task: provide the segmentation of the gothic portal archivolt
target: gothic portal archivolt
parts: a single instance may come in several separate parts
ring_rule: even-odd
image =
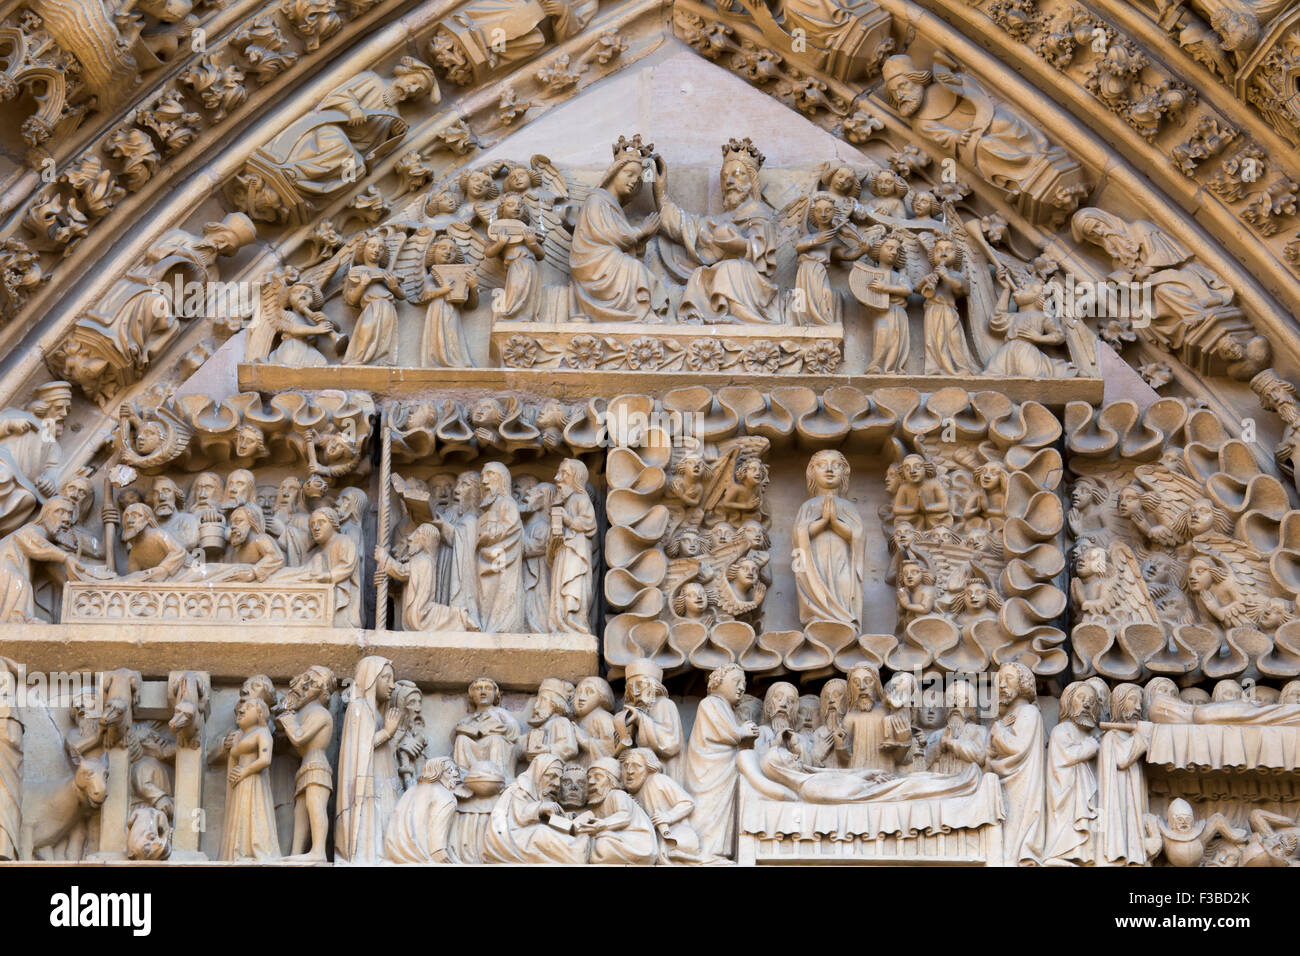
[[[1271,0],[1130,4],[1112,0],[467,0],[229,0],[116,7],[110,0],[22,0],[0,23],[0,621],[0,858],[492,863],[934,862],[979,865],[1287,865],[1300,830],[1300,499],[1297,488],[1300,267],[1300,11]]]

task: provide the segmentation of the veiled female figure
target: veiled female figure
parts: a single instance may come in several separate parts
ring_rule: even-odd
[[[801,623],[805,626],[815,621],[831,621],[856,627],[860,626],[864,564],[865,527],[853,504],[841,496],[848,490],[850,471],[847,459],[839,451],[823,450],[812,456],[807,469],[807,483],[811,498],[802,505],[795,519],[793,561]]]
[[[261,862],[281,856],[269,770],[272,758],[272,734],[268,726],[271,714],[264,700],[250,696],[237,702],[235,712],[238,734],[228,752],[227,793],[220,859],[228,861],[253,859]]]
[[[361,309],[344,357],[345,365],[392,365],[395,360],[397,317],[394,298],[406,298],[397,275],[387,269],[389,253],[382,234],[374,233],[362,241],[357,252],[357,261],[347,273],[343,290],[344,301],[350,306]]]
[[[550,629],[550,583],[551,579],[549,556],[550,526],[550,513],[556,492],[555,484],[541,481],[524,493],[525,512],[528,516],[524,529],[523,552],[524,559],[523,572],[525,626],[529,633],[547,633]]]
[[[474,309],[478,302],[477,275],[470,266],[466,266],[460,248],[450,236],[444,235],[437,238],[430,249],[426,265],[430,269],[419,301],[428,303],[421,347],[422,364],[426,367],[443,368],[470,368],[473,364],[464,340],[461,319],[461,308]]]
[[[382,857],[386,827],[395,806],[400,788],[392,740],[399,726],[401,713],[388,705],[396,685],[391,661],[378,655],[360,660],[350,694],[340,740],[335,838],[335,852],[337,860],[354,863],[374,863]]]
[[[634,227],[622,209],[640,193],[644,168],[641,153],[622,141],[615,149],[615,160],[604,173],[599,187],[591,191],[578,215],[571,244],[570,265],[574,294],[579,309],[593,322],[653,322],[661,320],[668,307],[667,293],[660,279],[647,268],[638,254],[644,243],[657,232],[660,220],[658,212],[648,215],[640,227]]]
[[[593,595],[593,564],[592,543],[596,530],[595,511],[586,490],[588,469],[577,459],[567,459],[558,469],[556,480],[559,491],[558,516],[562,526],[560,534],[552,540],[553,556],[551,572],[551,632],[590,633],[590,617]]]

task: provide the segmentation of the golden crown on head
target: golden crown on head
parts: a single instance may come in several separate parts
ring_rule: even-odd
[[[765,160],[764,156],[752,142],[748,136],[742,140],[730,139],[722,148],[723,159],[724,163],[731,158],[738,158],[756,171],[760,168]]]
[[[620,135],[617,142],[612,147],[613,154],[616,160],[631,153],[643,158],[653,155],[654,143],[643,144],[640,133],[634,135],[630,140]]]

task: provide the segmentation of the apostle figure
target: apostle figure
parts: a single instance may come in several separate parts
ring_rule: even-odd
[[[1143,703],[1142,689],[1135,684],[1125,683],[1114,688],[1111,699],[1111,724],[1105,724],[1098,757],[1099,825],[1099,853],[1096,862],[1100,865],[1145,865],[1148,856],[1145,843],[1145,819],[1148,809],[1147,789],[1143,769],[1143,759],[1147,750],[1146,740],[1136,732],[1135,723],[1140,720]]]
[[[592,544],[596,530],[595,511],[586,490],[588,473],[586,466],[576,459],[567,459],[561,465],[556,475],[557,499],[552,511],[553,530],[550,545],[552,555],[550,573],[551,598],[550,631],[558,633],[591,634],[591,611],[594,594]]]
[[[754,750],[759,754],[774,746],[784,746],[802,760],[806,760],[801,741],[795,729],[799,697],[797,689],[788,682],[780,681],[771,685],[764,696],[762,718],[759,735],[754,742]]]
[[[505,778],[513,774],[516,762],[515,751],[520,732],[518,722],[501,704],[501,694],[498,685],[490,678],[480,677],[470,683],[467,693],[471,713],[456,723],[453,733],[453,756],[459,767],[470,768],[482,761],[492,763]]]
[[[126,507],[122,513],[122,527],[121,536],[128,553],[127,565],[128,579],[138,582],[165,581],[175,577],[185,567],[186,553],[177,541],[160,528],[156,517],[146,504],[138,502]]]
[[[262,510],[257,505],[241,504],[231,512],[229,520],[229,546],[224,558],[225,562],[237,566],[228,572],[223,580],[264,582],[285,566],[285,560],[278,544],[266,531]]]
[[[1095,734],[1100,704],[1096,689],[1087,682],[1074,682],[1067,686],[1061,696],[1059,721],[1050,734],[1047,757],[1047,824],[1043,860],[1061,863],[1088,864],[1094,859],[1098,794],[1094,761],[1100,745]]]
[[[587,801],[590,809],[576,820],[578,829],[592,837],[588,860],[592,864],[650,865],[657,858],[657,842],[655,828],[646,812],[622,787],[622,772],[619,762],[609,757],[601,757],[587,769]]]
[[[988,768],[1001,778],[1006,809],[1003,830],[1004,864],[1011,866],[1040,863],[1043,855],[1045,822],[1044,783],[1045,746],[1042,716],[1036,705],[1036,692],[1034,676],[1027,666],[1018,662],[1007,662],[996,672],[1000,716],[990,729]]]
[[[736,817],[737,761],[741,745],[758,737],[760,728],[751,720],[741,724],[735,709],[745,691],[745,674],[738,664],[730,663],[712,670],[708,678],[708,696],[700,703],[685,754],[685,785],[695,802],[691,823],[700,836],[701,848],[704,853],[731,857],[735,844]]]
[[[391,661],[378,655],[360,660],[351,689],[340,740],[335,836],[335,855],[339,861],[363,864],[374,863],[381,858],[387,824],[395,806],[400,787],[392,741],[399,728],[402,714],[390,704],[396,685]]]
[[[812,733],[810,765],[820,768],[837,768],[847,766],[848,743],[843,721],[848,708],[849,691],[847,681],[840,678],[833,678],[824,684],[819,695],[819,721]]]
[[[269,725],[270,714],[266,703],[258,698],[245,698],[236,703],[235,712],[238,733],[228,752],[227,791],[220,858],[227,861],[250,860],[262,861],[279,858],[280,851],[270,779],[273,737]]]
[[[633,796],[648,815],[658,837],[658,861],[662,863],[687,863],[726,862],[720,858],[707,856],[700,851],[700,838],[691,822],[695,802],[682,786],[663,772],[663,766],[656,754],[648,748],[635,748],[624,753],[621,758],[624,789]]]
[[[388,826],[385,843],[385,858],[394,863],[459,863],[452,840],[452,830],[457,810],[457,797],[472,795],[465,786],[460,768],[450,757],[436,757],[425,762],[416,785],[401,795]]]
[[[533,729],[528,732],[524,740],[522,759],[530,761],[542,753],[552,753],[567,761],[575,760],[579,752],[577,729],[570,717],[571,709],[569,698],[573,687],[556,678],[546,678],[541,683],[533,702],[528,722]]]
[[[436,514],[434,522],[444,538],[451,546],[450,572],[448,576],[447,603],[465,610],[469,618],[483,630],[478,587],[478,560],[477,551],[480,496],[482,492],[480,472],[467,470],[456,479],[452,492],[453,503],[447,512]]]
[[[849,702],[849,709],[843,718],[843,752],[847,754],[847,766],[851,769],[873,769],[892,771],[896,768],[895,751],[891,746],[891,727],[895,724],[882,701],[884,695],[878,672],[874,665],[862,664],[850,670],[847,677]]]
[[[632,747],[647,747],[658,756],[667,775],[679,783],[683,782],[682,754],[684,739],[681,718],[676,704],[672,701],[662,683],[663,669],[649,659],[642,658],[631,661],[625,668],[624,707],[614,718],[618,754]]]
[[[478,598],[481,630],[485,633],[520,633],[524,631],[522,556],[523,528],[517,505],[512,495],[510,474],[505,465],[498,462],[489,462],[482,470],[483,497],[482,508],[477,525]]]
[[[722,148],[723,158],[720,176],[724,211],[714,216],[696,216],[667,200],[666,170],[655,178],[656,205],[662,212],[660,231],[677,245],[660,242],[660,255],[673,277],[687,281],[679,312],[684,321],[708,325],[741,323],[776,324],[783,322],[777,284],[772,281],[778,240],[773,211],[762,199],[759,171],[765,158],[747,137],[744,141],[731,140]]]
[[[793,540],[792,563],[797,590],[800,622],[804,626],[820,621],[839,622],[856,630],[860,627],[865,557],[865,527],[854,505],[843,496],[848,492],[850,473],[848,461],[841,452],[827,449],[812,455],[806,474],[809,494],[813,496],[800,507],[795,519]]]
[[[946,721],[942,727],[934,730],[927,736],[924,753],[925,769],[935,773],[952,774],[961,773],[971,764],[983,768],[988,756],[988,732],[976,720],[976,696],[973,686],[968,681],[954,681],[945,689]]]
[[[476,631],[477,627],[464,609],[437,603],[437,555],[441,536],[433,524],[425,523],[418,526],[409,537],[409,557],[407,561],[399,561],[391,556],[386,549],[381,549],[377,556],[379,570],[403,583],[401,625],[404,630],[430,632],[453,631]]]
[[[551,508],[556,492],[555,484],[547,482],[539,482],[524,492],[520,510],[522,516],[526,515],[523,539],[523,595],[526,630],[530,633],[546,633],[550,631],[551,576],[549,556],[551,533]]]
[[[341,522],[337,510],[323,506],[312,513],[309,523],[312,538],[317,547],[309,561],[303,574],[305,580],[317,583],[330,583],[334,585],[334,622],[336,626],[361,627],[362,600],[360,584],[361,562],[355,543],[349,536],[340,533]]]
[[[483,861],[489,863],[539,863],[586,864],[590,837],[577,831],[556,800],[564,762],[554,754],[544,753],[535,758],[526,770],[517,777],[499,797],[491,813],[489,827],[484,837]]]
[[[590,676],[579,681],[575,688],[573,700],[576,733],[583,763],[588,766],[597,758],[614,756],[617,738],[617,731],[613,714],[614,700],[613,690],[607,681],[597,676]]]
[[[269,532],[276,537],[289,567],[296,567],[304,564],[311,549],[312,541],[309,525],[310,513],[306,506],[302,480],[295,476],[289,476],[282,481],[277,489],[273,513],[267,524]],[[197,544],[197,527],[193,534]]]
[[[643,146],[638,134],[630,142],[621,136],[614,148],[614,161],[602,177],[599,187],[591,190],[576,218],[570,253],[570,272],[573,282],[573,293],[578,307],[592,322],[660,322],[668,308],[668,295],[661,281],[642,261],[643,245],[660,229],[660,213],[650,213],[639,227],[633,227],[623,209],[639,195],[653,146]]]

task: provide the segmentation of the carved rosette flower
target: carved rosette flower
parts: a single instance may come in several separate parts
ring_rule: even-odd
[[[663,364],[665,357],[665,351],[662,343],[654,338],[646,336],[636,338],[627,346],[627,365],[630,369],[637,370],[653,371],[659,369]]]
[[[803,367],[804,371],[811,374],[825,374],[835,372],[841,363],[842,357],[839,347],[832,340],[822,339],[806,347],[802,353]]]
[[[778,371],[782,355],[780,348],[774,343],[770,341],[760,341],[754,343],[744,350],[741,357],[741,362],[746,371],[753,373],[774,373]]]
[[[711,339],[695,339],[689,344],[685,361],[686,367],[693,371],[719,371],[727,359],[725,350],[719,341]]]
[[[604,358],[604,351],[601,342],[595,336],[585,335],[573,337],[566,350],[564,360],[566,366],[571,368],[588,370],[596,368]]]
[[[533,339],[520,335],[514,335],[509,338],[504,345],[502,353],[504,363],[507,367],[518,368],[531,368],[537,363],[539,349],[538,343]]]

